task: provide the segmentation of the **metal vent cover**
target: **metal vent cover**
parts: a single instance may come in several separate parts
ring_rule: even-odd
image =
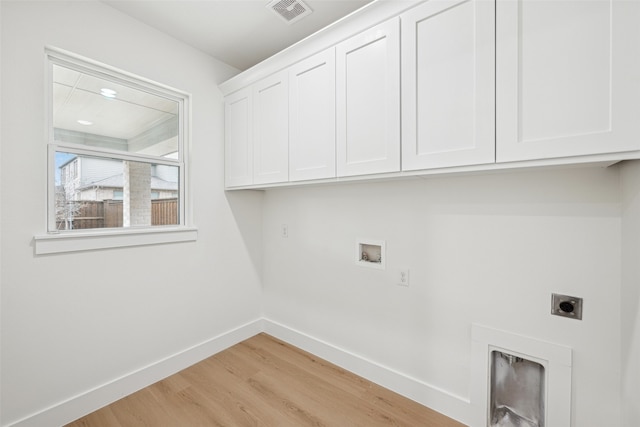
[[[293,23],[312,13],[312,9],[301,0],[273,0],[268,3],[266,7],[270,9],[279,17],[289,24]]]

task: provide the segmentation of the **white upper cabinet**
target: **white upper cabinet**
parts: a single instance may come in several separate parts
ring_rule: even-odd
[[[640,2],[601,0],[577,1],[497,0],[497,160],[501,162],[619,152],[640,149],[640,56]]]
[[[294,65],[289,70],[289,181],[295,181],[336,177],[336,148],[335,83],[335,49],[331,48],[323,52]]]
[[[225,102],[225,186],[230,187],[243,186],[253,184],[253,154],[252,125],[253,121],[252,108],[252,88],[245,88],[226,97]]]
[[[288,73],[284,71],[266,78],[253,85],[253,152],[254,184],[260,184],[284,182],[288,181],[288,125],[289,119],[288,114]]]
[[[640,158],[640,0],[430,0],[421,2],[375,2],[361,15],[317,34],[220,85],[225,97],[225,178],[227,188],[268,187],[272,184],[375,175],[397,176],[462,171],[511,168],[508,162],[531,161],[538,165]]]
[[[337,126],[337,176],[349,176],[400,171],[400,67],[399,18],[394,18],[355,36],[341,43],[336,46]]]
[[[490,163],[495,162],[495,2],[487,0],[447,0],[443,1],[429,1],[401,15],[402,31],[402,170],[413,170]]]

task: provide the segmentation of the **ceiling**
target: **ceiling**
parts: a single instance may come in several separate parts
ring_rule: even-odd
[[[106,4],[218,59],[225,63],[243,71],[367,4],[373,0],[302,0],[313,12],[300,20],[289,24],[267,7],[269,0],[101,0]]]

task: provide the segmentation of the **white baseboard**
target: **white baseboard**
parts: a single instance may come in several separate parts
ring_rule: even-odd
[[[8,424],[9,427],[28,427],[61,426],[92,412],[138,390],[148,386],[181,370],[253,336],[263,331],[263,323],[261,318],[251,322],[151,364],[145,367],[78,395],[17,421]]]
[[[304,333],[268,319],[263,319],[263,331],[268,334],[319,357],[358,375],[445,415],[466,425],[471,425],[471,409],[470,400],[406,375],[367,359],[310,336]]]
[[[116,379],[19,420],[11,422],[6,427],[28,427],[61,426],[103,407],[121,398],[152,384],[251,337],[263,332],[304,350],[358,375],[470,426],[471,408],[469,399],[461,397],[406,375],[279,323],[266,319],[258,319],[244,325]]]

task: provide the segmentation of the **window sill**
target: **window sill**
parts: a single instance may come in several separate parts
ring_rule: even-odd
[[[83,231],[73,231],[34,236],[35,254],[39,255],[126,247],[184,242],[197,240],[197,228],[191,227],[164,227],[160,228],[130,229]]]

